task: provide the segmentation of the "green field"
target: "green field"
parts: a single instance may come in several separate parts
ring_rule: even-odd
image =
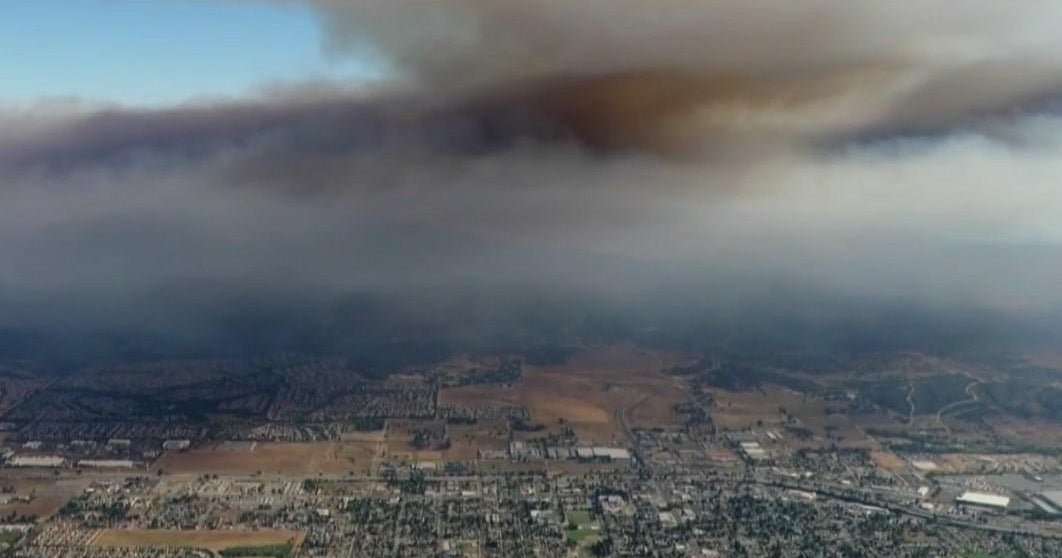
[[[284,544],[282,545],[240,546],[227,548],[220,551],[220,555],[227,558],[245,557],[266,558],[286,558],[291,556],[291,544]]]
[[[588,511],[574,511],[567,514],[568,521],[569,525],[566,531],[566,538],[581,547],[591,544],[597,540],[599,531],[593,528],[594,524]]]

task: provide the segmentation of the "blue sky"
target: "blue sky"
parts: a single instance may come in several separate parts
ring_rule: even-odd
[[[336,59],[322,53],[320,31],[312,11],[300,5],[250,1],[192,0],[0,0],[0,102],[24,102],[46,97],[72,96],[140,105],[159,105],[197,97],[241,95],[264,83],[321,78],[368,80],[379,73],[370,62]]]

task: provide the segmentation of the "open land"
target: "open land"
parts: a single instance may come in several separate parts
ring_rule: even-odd
[[[297,548],[305,534],[298,531],[269,529],[250,531],[197,531],[154,529],[106,529],[101,531],[91,540],[91,545],[99,547],[189,547],[213,550],[222,550],[234,547],[245,547],[290,544]]]
[[[1048,558],[1062,553],[1062,509],[1054,518],[1041,496],[1062,485],[1062,407],[1056,407],[1058,375],[1045,358],[957,359],[906,353],[857,356],[850,359],[790,354],[744,360],[670,353],[629,345],[581,347],[549,363],[528,364],[517,355],[460,355],[444,362],[389,371],[361,371],[339,358],[272,357],[136,364],[91,369],[81,376],[39,377],[22,370],[1,421],[6,465],[0,469],[0,513],[14,529],[3,533],[20,558],[105,557],[116,548],[141,558],[196,556],[225,549],[295,556],[525,556],[633,556],[684,548],[703,556],[740,543],[746,556],[801,556],[794,549],[847,532],[866,556],[907,558],[988,553]],[[965,491],[1008,497],[1007,509],[973,509],[957,500]],[[794,539],[771,523],[783,515],[801,524]]]

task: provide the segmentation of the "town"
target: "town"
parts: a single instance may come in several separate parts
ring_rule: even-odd
[[[860,381],[877,387],[868,393],[830,371],[810,375],[806,366],[742,368],[739,377],[722,362],[619,346],[586,348],[552,362],[533,364],[516,357],[470,357],[373,376],[346,369],[340,360],[287,356],[241,361],[170,362],[99,370],[72,377],[46,377],[11,368],[4,380],[16,384],[5,400],[0,539],[7,555],[21,557],[189,556],[410,557],[572,556],[749,557],[1052,557],[1062,555],[1062,455],[1046,441],[1062,432],[1054,423],[1033,434],[1016,428],[1008,437],[969,417],[982,403],[979,386],[1009,381],[1000,368],[909,354],[876,356]],[[903,408],[876,390],[898,380]],[[80,389],[90,380],[96,387],[90,398]],[[1057,380],[1044,368],[1045,388]],[[911,396],[910,385],[930,395]]]

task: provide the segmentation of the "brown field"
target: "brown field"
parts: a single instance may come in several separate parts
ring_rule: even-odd
[[[507,460],[482,460],[478,462],[478,470],[482,473],[486,474],[513,473],[530,473],[543,474],[547,472],[546,461],[538,461],[516,462]]]
[[[582,475],[593,472],[618,471],[626,469],[630,463],[623,461],[599,462],[583,462],[572,460],[551,460],[544,463],[549,474],[562,475]]]
[[[548,366],[525,366],[523,378],[512,386],[469,386],[442,390],[439,402],[443,404],[458,404],[472,407],[525,406],[531,411],[533,421],[545,425],[550,432],[555,432],[564,426],[570,427],[581,440],[589,442],[620,443],[624,439],[617,415],[625,410],[632,427],[663,427],[673,424],[673,405],[685,400],[687,395],[680,380],[660,371],[681,360],[678,356],[664,355],[624,345],[584,350],[564,364]]]
[[[571,423],[580,424],[609,424],[612,420],[608,409],[609,405],[604,397],[593,399],[589,397],[571,397],[557,394],[544,390],[537,393],[533,400],[532,410],[534,418],[548,422],[554,422],[560,419],[564,419]],[[558,379],[555,383],[562,383]]]
[[[509,387],[494,385],[471,385],[459,387],[444,388],[439,391],[439,405],[447,405],[464,406],[470,408],[479,409],[520,406],[525,403],[522,390],[517,387]]]
[[[814,434],[815,439],[807,442],[792,440],[788,442],[796,447],[807,446],[812,447],[821,445],[832,430],[833,438],[829,440],[842,447],[870,449],[877,449],[879,444],[866,436],[852,417],[843,413],[827,414],[826,410],[831,404],[821,399],[807,396],[776,386],[765,386],[760,390],[735,392],[721,389],[711,390],[716,402],[711,414],[713,421],[722,431],[743,431],[752,429],[769,428],[784,432],[786,425],[810,429]],[[796,419],[796,423],[786,424],[786,417],[780,412],[783,407],[790,416]]]
[[[475,460],[478,456],[478,450],[505,450],[507,445],[506,440],[507,425],[503,422],[496,422],[482,421],[474,425],[452,425],[448,427],[450,439],[452,444],[451,448],[447,450],[445,458],[449,460],[468,461]]]
[[[1013,443],[1055,448],[1062,445],[1062,428],[1059,424],[1043,420],[1033,419],[1023,419],[1011,416],[998,416],[989,421],[992,430],[1002,438]]]
[[[856,425],[863,430],[870,429],[894,430],[901,429],[905,426],[905,418],[901,418],[895,415],[891,415],[883,412],[874,412],[876,413],[858,414],[849,417],[852,423]]]
[[[427,461],[473,461],[478,459],[478,450],[506,450],[508,425],[498,421],[483,421],[469,425],[463,424],[449,425],[435,421],[393,420],[388,422],[382,457],[390,460],[404,462]],[[418,449],[409,444],[411,432],[417,428],[438,429],[445,428],[451,444],[448,449]]]
[[[0,505],[0,516],[5,516],[13,513],[17,515],[31,515],[41,519],[49,517],[56,513],[61,506],[73,496],[80,493],[90,481],[86,478],[68,479],[46,478],[24,478],[16,476],[23,473],[16,471],[6,470],[0,479],[0,485],[10,488],[14,491],[6,496],[15,497],[29,497],[30,501],[26,502],[16,501]]]
[[[0,505],[0,516],[6,516],[11,514],[20,515],[29,515],[41,519],[49,517],[58,511],[61,506],[66,502],[66,498],[57,496],[38,496],[27,502],[16,502]]]
[[[874,451],[870,453],[871,459],[879,466],[885,469],[894,471],[899,470],[907,469],[907,462],[895,454],[889,451]]]
[[[340,435],[341,440],[345,442],[362,443],[379,443],[384,441],[385,430],[379,430],[377,431],[356,431],[346,432]]]
[[[737,392],[720,389],[711,390],[715,403],[711,418],[722,431],[741,431],[757,428],[783,428],[783,416],[778,409],[784,407],[795,414],[798,408],[806,405],[804,398],[792,392],[769,385],[760,391],[743,391]]]
[[[211,531],[127,529],[106,529],[101,531],[93,538],[91,545],[99,547],[191,547],[212,550],[219,550],[240,546],[262,546],[282,544],[292,541],[295,547],[301,545],[304,535],[301,531],[265,529],[251,531],[223,530]]]
[[[444,459],[445,451],[438,449],[417,449],[409,443],[413,431],[418,429],[441,430],[446,428],[445,424],[439,421],[423,420],[388,420],[385,435],[384,457],[389,460],[404,462],[429,461],[440,461]]]
[[[267,474],[288,474],[339,473],[351,471],[369,472],[377,453],[377,441],[356,439],[337,442],[290,443],[256,443],[252,451],[228,451],[216,447],[190,450],[185,452],[167,452],[153,464],[153,469],[161,469],[167,473],[212,473],[247,474],[259,472]]]

